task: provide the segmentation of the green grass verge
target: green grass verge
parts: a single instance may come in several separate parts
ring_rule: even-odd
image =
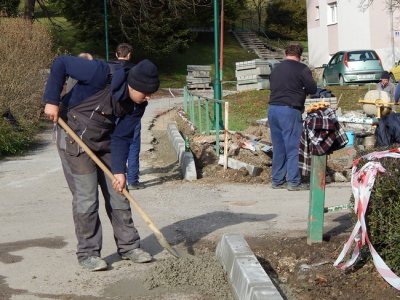
[[[256,121],[260,119],[266,118],[270,91],[268,90],[263,90],[259,91],[250,91],[234,94],[224,97],[224,100],[229,102],[229,130],[237,131],[241,131],[253,125],[257,125]],[[361,98],[362,100],[368,90],[368,86],[332,86],[326,88],[331,90],[338,100],[338,107],[342,108],[342,114],[353,110],[362,110],[362,104],[358,102]],[[209,119],[212,125],[214,118],[214,106],[210,102],[209,107]],[[203,103],[202,108],[202,129],[204,132],[206,116],[205,115],[205,107]],[[198,127],[198,113],[197,98],[195,98],[195,123]],[[224,116],[224,109],[222,112],[222,116]]]

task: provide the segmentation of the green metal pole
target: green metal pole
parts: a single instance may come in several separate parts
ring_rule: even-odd
[[[220,76],[220,65],[219,58],[220,54],[219,21],[219,0],[214,0],[214,63],[215,67],[214,84],[214,99],[222,100],[222,92]],[[222,117],[222,110],[221,103],[214,103],[214,127],[216,130],[218,136],[219,132],[218,131],[223,128]],[[217,111],[216,107],[219,106],[219,119],[218,127],[217,129],[216,117]]]
[[[206,134],[209,135],[210,133],[210,126],[211,121],[209,117],[209,100],[210,99],[206,98],[205,103],[205,108],[206,124]]]
[[[199,95],[197,100],[198,108],[198,124],[199,132],[202,133],[202,117],[201,102],[201,98]]]
[[[221,0],[221,11],[220,16],[221,14],[220,21],[220,62],[220,81],[224,80],[223,79],[223,72],[224,58],[223,54],[224,50],[224,0]]]
[[[325,186],[326,162],[327,158],[326,155],[320,156],[312,155],[311,162],[310,194],[309,207],[308,228],[307,243],[309,244],[322,242],[323,234],[324,213],[325,193]]]
[[[105,56],[107,63],[109,60],[109,49],[108,32],[108,21],[107,4],[107,0],[104,0],[104,23],[105,41],[105,46],[106,58]]]
[[[184,111],[187,115],[188,113],[188,103],[189,93],[187,88],[185,85],[184,90],[184,94],[183,103]]]

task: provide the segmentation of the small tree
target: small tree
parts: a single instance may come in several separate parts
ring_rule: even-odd
[[[258,23],[258,31],[260,32],[261,30],[263,14],[264,11],[265,13],[266,8],[267,0],[252,0],[252,3],[256,11]]]

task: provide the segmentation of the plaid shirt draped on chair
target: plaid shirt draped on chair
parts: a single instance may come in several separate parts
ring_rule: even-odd
[[[311,156],[315,154],[319,156],[332,153],[335,150],[341,149],[348,143],[348,139],[344,131],[338,122],[334,110],[329,108],[322,110],[318,110],[307,114],[307,116],[303,123],[303,132],[300,140],[299,159],[299,167],[301,170],[303,176],[309,175],[311,168]]]

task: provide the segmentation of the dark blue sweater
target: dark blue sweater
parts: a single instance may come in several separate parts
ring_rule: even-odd
[[[300,108],[304,108],[305,99],[307,94],[315,94],[317,90],[317,86],[312,76],[310,69],[304,64],[297,61],[287,59],[276,65],[270,75],[270,87],[271,91],[269,103],[271,105],[283,105],[292,106]]]
[[[62,101],[67,107],[71,107],[80,103],[97,92],[105,88],[108,82],[108,78],[110,71],[108,63],[100,60],[88,60],[83,58],[71,56],[60,56],[54,60],[44,93],[43,98],[44,103],[59,105],[61,101],[61,94],[66,77],[69,76],[79,81],[69,93],[65,95]],[[121,68],[117,68],[113,73],[111,83],[111,94],[113,101],[128,101],[131,108],[128,114],[118,119],[112,137],[111,147],[112,159],[112,172],[115,174],[125,173],[128,154],[129,150],[129,146],[133,138],[133,134],[136,122],[139,122],[144,112],[147,102],[140,105],[135,104],[130,100],[127,87],[125,70],[121,64]]]

